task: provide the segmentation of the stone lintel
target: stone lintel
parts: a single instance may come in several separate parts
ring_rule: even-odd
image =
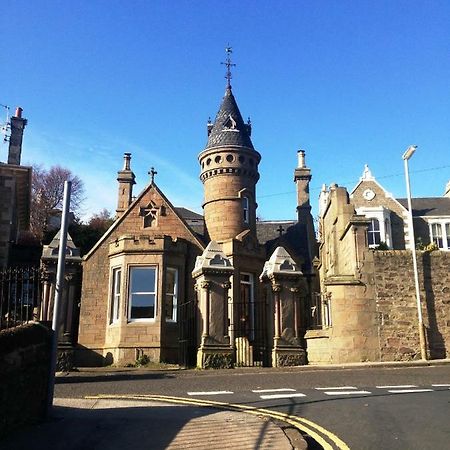
[[[355,278],[351,275],[336,275],[338,276],[333,276],[325,278],[324,280],[324,284],[328,286],[333,285],[356,285],[361,286],[365,284],[362,281]]]

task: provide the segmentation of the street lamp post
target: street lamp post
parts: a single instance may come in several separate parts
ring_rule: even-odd
[[[408,224],[411,248],[412,252],[414,277],[416,296],[419,332],[419,339],[421,355],[422,360],[427,360],[427,355],[424,326],[423,322],[421,304],[420,296],[419,279],[418,273],[415,240],[413,221],[412,208],[411,194],[409,174],[408,166],[408,162],[414,153],[417,147],[416,145],[412,145],[406,150],[402,156],[404,163],[406,186],[407,190],[408,212]]]

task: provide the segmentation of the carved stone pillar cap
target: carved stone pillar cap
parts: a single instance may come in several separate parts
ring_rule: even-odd
[[[61,237],[60,236],[60,232],[59,230],[53,239],[50,244],[43,247],[42,260],[57,260],[59,251]],[[66,260],[77,262],[81,262],[80,251],[75,245],[69,233],[67,234],[66,255]]]
[[[230,261],[223,252],[221,247],[216,241],[211,241],[207,246],[203,252],[202,255],[197,257],[194,269],[191,276],[196,277],[205,272],[221,274],[230,274],[234,269]]]
[[[287,250],[282,247],[277,247],[269,259],[264,265],[263,271],[260,276],[260,280],[263,281],[270,279],[276,278],[277,275],[286,276],[286,275],[295,276],[301,276],[303,275],[300,269],[287,251]]]

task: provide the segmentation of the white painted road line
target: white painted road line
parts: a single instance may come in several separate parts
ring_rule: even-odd
[[[206,391],[202,392],[187,392],[187,394],[191,396],[208,395],[219,395],[228,394],[232,394],[235,392],[227,391]]]
[[[415,385],[387,385],[385,386],[376,386],[376,388],[381,389],[403,389],[412,388],[416,388],[419,386]]]
[[[314,388],[317,390],[344,390],[357,389],[356,387],[350,386],[343,386],[339,387],[320,387]]]
[[[290,388],[277,388],[275,389],[262,389],[252,390],[253,393],[261,393],[278,392],[294,392],[297,390]]]
[[[388,390],[389,393],[399,393],[397,394],[406,393],[412,393],[429,392],[433,392],[433,389],[396,389],[392,390]]]
[[[371,392],[369,391],[360,390],[360,391],[355,390],[349,391],[342,391],[336,390],[334,391],[324,391],[324,394],[329,395],[364,395],[371,394]]]
[[[450,384],[433,384],[430,386],[437,387],[450,387]]]
[[[294,393],[292,394],[279,394],[265,395],[261,395],[260,398],[264,400],[271,399],[276,399],[291,398],[300,397],[304,397],[307,395],[300,393]]]

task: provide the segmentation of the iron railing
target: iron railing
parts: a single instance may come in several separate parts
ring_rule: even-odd
[[[37,308],[39,306],[41,289],[41,273],[39,267],[20,267],[16,268],[8,268],[0,270],[0,330],[13,327],[31,321],[36,320]]]

